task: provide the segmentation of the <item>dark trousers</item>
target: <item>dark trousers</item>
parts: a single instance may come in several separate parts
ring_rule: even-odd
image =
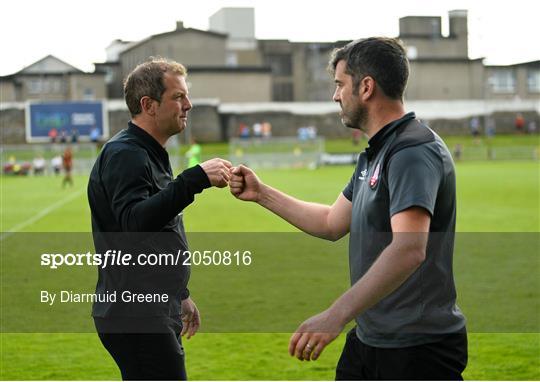
[[[347,339],[336,369],[336,380],[463,380],[462,373],[467,363],[467,336],[465,332],[449,334],[438,342],[402,348],[379,348],[366,345],[359,340],[354,327],[347,335]]]
[[[100,340],[116,362],[121,372],[123,380],[187,380],[184,357],[184,350],[182,346],[180,334],[172,331],[168,333],[142,334],[137,333],[133,334],[111,333],[99,333]]]

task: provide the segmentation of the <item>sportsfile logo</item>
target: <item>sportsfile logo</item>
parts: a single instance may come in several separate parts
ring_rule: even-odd
[[[85,253],[45,253],[41,254],[41,265],[52,269],[56,269],[63,266],[97,266],[104,269],[110,266],[123,266],[148,265],[152,266],[157,265],[176,265],[181,263],[184,259],[181,249],[177,252],[176,256],[170,253],[148,254],[142,253],[135,256],[129,253],[125,253],[121,250],[107,250],[104,254],[87,252]]]
[[[47,267],[51,269],[57,269],[64,266],[97,266],[104,269],[110,266],[189,266],[193,265],[197,266],[202,265],[207,266],[211,265],[220,266],[249,266],[252,262],[252,252],[249,250],[242,250],[235,249],[231,250],[206,250],[198,251],[178,250],[177,254],[167,253],[142,253],[135,255],[124,253],[120,250],[107,250],[104,254],[87,252],[88,253],[67,253],[63,254],[57,253],[45,253],[41,254],[40,261],[41,266]]]

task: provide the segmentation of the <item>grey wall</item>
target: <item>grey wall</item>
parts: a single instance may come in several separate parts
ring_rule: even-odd
[[[288,112],[261,112],[226,114],[219,114],[218,105],[206,104],[196,106],[190,113],[189,126],[194,137],[201,142],[213,142],[224,141],[229,137],[236,136],[239,124],[244,123],[250,126],[257,122],[262,122],[266,121],[272,123],[272,136],[296,136],[298,127],[311,126],[317,127],[319,135],[329,138],[350,137],[352,131],[342,125],[336,113],[309,115],[301,115]],[[23,108],[12,108],[0,110],[0,135],[2,144],[16,144],[25,143],[25,113]],[[437,132],[444,135],[450,135],[469,134],[469,125],[470,117],[465,118],[447,119],[435,118],[425,121]],[[499,111],[492,114],[495,119],[497,133],[515,133],[514,120],[517,111],[506,112]],[[125,128],[130,117],[127,110],[116,109],[109,111],[109,124],[111,136]],[[523,111],[522,113],[527,122],[535,119],[537,126],[540,126],[540,115],[534,111]],[[484,118],[480,116],[482,128]]]
[[[1,144],[8,144],[25,143],[25,117],[23,109],[5,109],[0,112],[0,132]]]

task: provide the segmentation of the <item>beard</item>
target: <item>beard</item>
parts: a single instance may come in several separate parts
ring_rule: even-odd
[[[347,111],[342,108],[341,119],[343,125],[350,128],[361,129],[359,130],[365,131],[365,127],[367,123],[368,119],[368,110],[363,104],[359,104],[356,109]]]

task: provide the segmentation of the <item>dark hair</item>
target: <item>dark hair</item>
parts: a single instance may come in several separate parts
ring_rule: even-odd
[[[356,40],[340,48],[335,49],[332,53],[328,68],[331,74],[334,75],[338,62],[342,60],[346,61],[346,73],[352,76],[353,84],[353,92],[357,92],[362,78],[369,76],[373,78],[384,93],[389,98],[402,100],[409,74],[409,65],[405,50],[402,44],[398,39],[382,37],[371,37],[371,38]]]
[[[148,61],[138,65],[126,78],[124,82],[124,97],[132,118],[142,112],[140,101],[142,97],[147,96],[161,102],[161,97],[165,90],[165,86],[163,82],[164,73],[170,72],[177,75],[186,76],[187,72],[186,68],[181,64],[167,59],[150,57]]]

